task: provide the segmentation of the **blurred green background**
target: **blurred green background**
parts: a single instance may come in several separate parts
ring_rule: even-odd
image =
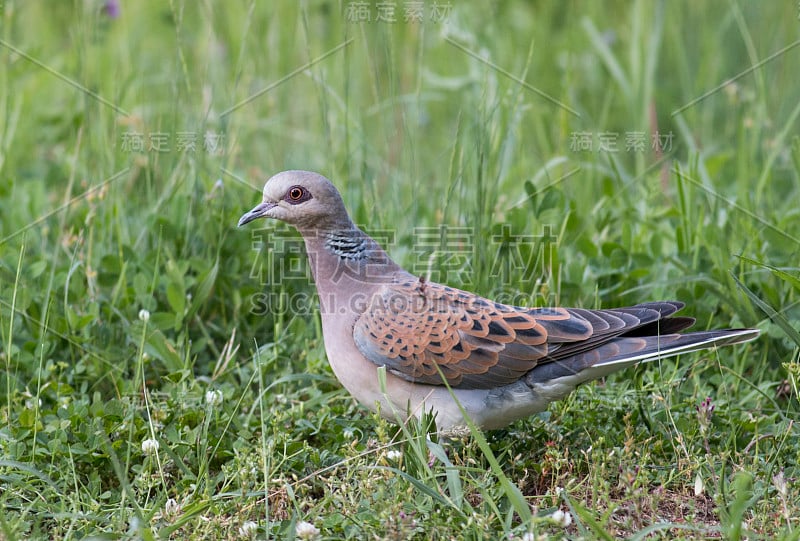
[[[573,513],[567,536],[633,535],[664,521],[660,535],[796,537],[798,510],[797,356],[800,140],[797,135],[800,8],[794,2],[377,2],[282,1],[272,2],[15,2],[0,2],[0,460],[0,537],[82,538],[90,535],[191,538],[292,536],[299,521],[313,522],[324,538],[476,538],[564,533],[546,517],[558,507]],[[236,219],[258,201],[260,188],[273,173],[292,168],[320,171],[340,188],[354,220],[385,241],[390,255],[407,268],[483,294],[534,304],[609,307],[664,298],[683,299],[700,327],[757,326],[765,332],[757,343],[682,359],[587,387],[549,412],[488,436],[506,476],[494,471],[474,441],[461,442],[428,464],[425,443],[378,421],[353,403],[327,368],[311,282],[294,231],[275,223],[238,231]],[[533,512],[526,519],[509,496],[509,482],[519,488]],[[716,405],[709,425],[696,408],[707,395]],[[147,438],[161,442],[155,456],[141,448]]]

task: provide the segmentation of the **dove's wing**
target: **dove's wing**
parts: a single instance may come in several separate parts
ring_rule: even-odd
[[[396,375],[412,382],[441,385],[443,375],[449,385],[462,388],[491,388],[515,382],[539,364],[589,351],[619,336],[651,325],[681,308],[681,303],[653,303],[615,310],[594,310],[554,308],[521,308],[493,302],[464,291],[434,283],[410,279],[384,286],[371,300],[365,311],[356,321],[353,332],[356,345],[366,358]],[[688,318],[671,318],[670,331],[687,326],[693,321]]]

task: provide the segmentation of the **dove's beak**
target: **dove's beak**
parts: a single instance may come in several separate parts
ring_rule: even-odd
[[[244,214],[238,221],[238,226],[240,227],[256,219],[268,216],[268,212],[278,204],[271,202],[263,202]]]

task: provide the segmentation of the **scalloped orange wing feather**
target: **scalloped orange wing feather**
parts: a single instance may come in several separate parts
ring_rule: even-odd
[[[515,382],[565,343],[586,341],[594,332],[592,324],[581,314],[563,308],[521,308],[493,302],[461,290],[421,280],[408,280],[383,286],[354,325],[354,339],[360,351],[372,362],[407,380],[418,383],[442,385],[442,375],[452,387],[489,388]]]

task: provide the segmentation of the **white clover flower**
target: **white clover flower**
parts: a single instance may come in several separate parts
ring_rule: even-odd
[[[399,461],[402,457],[403,456],[401,451],[394,449],[390,449],[392,450],[387,451],[386,456],[387,459],[393,461]]]
[[[314,525],[306,521],[302,521],[297,523],[295,531],[295,534],[297,538],[305,540],[311,540],[315,539],[319,536],[320,532]]]
[[[239,527],[238,531],[239,535],[244,538],[254,538],[257,533],[258,527],[258,523],[251,521],[246,521]]]
[[[145,309],[141,309],[138,314],[139,319],[144,322],[145,322],[149,321],[150,317],[150,313],[149,311]]]
[[[572,517],[570,513],[557,509],[550,517],[556,524],[564,528],[568,527],[572,522]]]
[[[773,476],[773,484],[782,498],[786,498],[788,494],[788,484],[784,475],[784,471],[780,470],[777,474]]]
[[[168,498],[165,503],[164,510],[164,515],[169,518],[176,517],[181,511],[181,507],[179,503],[173,498]]]
[[[143,441],[141,446],[144,454],[151,455],[156,454],[158,450],[160,445],[158,441],[150,438]]]
[[[205,400],[206,404],[213,407],[220,404],[223,400],[223,394],[221,390],[210,390],[205,393]]]

